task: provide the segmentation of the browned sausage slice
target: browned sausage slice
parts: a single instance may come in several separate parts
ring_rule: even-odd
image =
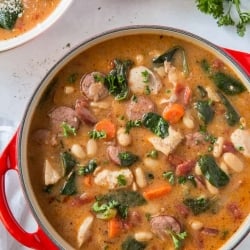
[[[75,109],[76,114],[80,121],[89,125],[93,125],[97,122],[97,118],[91,112],[89,109],[88,103],[85,98],[81,98],[76,100]]]
[[[172,216],[164,215],[161,215],[153,217],[152,218],[150,221],[151,229],[153,233],[157,235],[160,239],[164,240],[166,236],[166,235],[170,234],[168,232],[169,230],[175,233],[180,233],[182,229],[181,226],[181,225],[177,219]]]
[[[98,101],[104,98],[108,95],[108,91],[107,89],[102,82],[96,80],[96,78],[101,77],[102,79],[105,75],[99,72],[91,72],[93,73],[86,74],[83,76],[80,82],[80,89],[83,94],[90,100],[94,101]]]
[[[115,146],[108,146],[107,148],[107,152],[109,159],[117,165],[121,165],[121,162],[119,156],[118,158],[118,153],[119,155],[120,151],[119,147]]]
[[[147,113],[156,111],[155,110],[155,105],[151,99],[145,96],[139,96],[135,99],[137,100],[131,100],[128,104],[126,108],[126,114],[129,120],[135,120],[142,119],[142,116]]]
[[[79,121],[76,114],[75,110],[69,107],[63,106],[61,106],[56,108],[49,113],[50,121],[53,133],[54,132],[58,132],[62,131],[62,127],[61,126],[63,122],[65,122],[72,127],[73,127],[76,129],[78,129],[79,125]]]

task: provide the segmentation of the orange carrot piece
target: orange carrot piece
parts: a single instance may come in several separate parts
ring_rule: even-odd
[[[161,197],[167,194],[171,191],[172,187],[170,185],[164,184],[164,185],[157,187],[152,188],[145,191],[143,193],[144,198],[148,199],[149,200]]]
[[[120,234],[121,232],[122,227],[121,222],[119,219],[120,218],[115,217],[111,219],[108,222],[108,237],[110,238],[114,238]]]
[[[104,131],[106,134],[106,139],[113,139],[115,136],[116,132],[116,128],[114,123],[108,119],[104,119],[100,121],[95,125],[95,130],[100,131]]]
[[[85,186],[89,187],[93,186],[91,185],[92,183],[92,179],[91,175],[87,175],[83,177],[83,182]]]
[[[165,107],[165,108],[162,115],[164,119],[168,121],[168,122],[174,124],[172,123],[177,123],[183,116],[185,112],[183,105],[176,103],[175,103],[170,106]]]

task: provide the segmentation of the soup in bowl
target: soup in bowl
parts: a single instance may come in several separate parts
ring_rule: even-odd
[[[249,78],[225,53],[212,44],[190,34],[178,30],[161,27],[132,27],[110,32],[90,40],[76,48],[60,61],[48,74],[38,88],[27,110],[21,129],[19,143],[19,156],[22,184],[31,207],[40,225],[57,246],[68,249],[217,249],[232,249],[249,230],[250,150],[250,114],[246,108],[249,98]]]

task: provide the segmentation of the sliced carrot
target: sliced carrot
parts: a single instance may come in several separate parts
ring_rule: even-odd
[[[147,190],[143,192],[143,196],[147,199],[149,200],[161,197],[167,194],[171,191],[172,187],[170,185],[164,184],[164,185],[157,187],[152,188]]]
[[[106,139],[113,139],[115,136],[116,132],[116,128],[114,123],[108,119],[104,119],[95,124],[95,130],[100,131],[104,131],[106,134]]]
[[[164,119],[168,121],[170,123],[177,123],[183,116],[185,112],[183,105],[176,103],[175,103],[170,106],[166,106],[164,110],[162,115]]]
[[[91,175],[87,175],[83,177],[83,182],[85,186],[90,187],[92,186],[92,176]]]
[[[108,221],[108,237],[110,238],[114,238],[120,234],[121,233],[122,225],[120,219],[116,217],[113,218]]]

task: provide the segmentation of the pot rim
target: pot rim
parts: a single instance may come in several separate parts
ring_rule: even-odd
[[[245,80],[248,89],[250,89],[249,78],[246,72],[238,64],[234,59],[221,48],[209,41],[201,37],[190,32],[179,29],[166,26],[156,25],[132,25],[130,26],[125,26],[112,29],[102,32],[83,41],[71,49],[53,65],[40,82],[36,88],[27,104],[21,124],[17,146],[18,148],[18,166],[21,184],[24,194],[33,215],[40,228],[46,233],[56,246],[63,249],[62,245],[66,245],[68,250],[72,248],[55,230],[51,225],[41,210],[36,199],[32,189],[29,189],[30,185],[24,180],[29,180],[27,172],[23,166],[22,168],[22,163],[27,163],[26,157],[27,155],[25,143],[27,138],[30,118],[32,117],[34,108],[49,85],[54,77],[67,63],[80,54],[91,47],[102,42],[125,35],[146,34],[158,34],[162,33],[163,35],[172,36],[192,43],[205,48],[214,54],[218,54],[225,61],[231,66],[238,76]],[[239,228],[220,249],[223,250],[232,249],[240,244],[250,231],[250,214],[249,214]]]

